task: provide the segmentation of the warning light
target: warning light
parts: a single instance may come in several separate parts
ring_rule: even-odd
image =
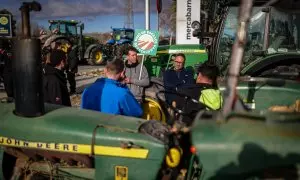
[[[197,154],[195,153],[197,152],[195,146],[191,146],[190,148],[190,152],[193,154]]]

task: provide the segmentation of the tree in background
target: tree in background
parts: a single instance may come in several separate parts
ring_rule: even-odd
[[[172,36],[174,37],[176,33],[176,0],[172,0],[172,2],[167,4],[166,3],[164,8],[163,6],[161,13],[159,15],[159,25],[161,37],[164,38]]]
[[[167,32],[167,35],[170,35],[172,33],[174,34],[176,31],[176,0],[174,0],[170,3],[165,5],[166,6],[165,8],[163,7],[161,12],[159,15],[159,23],[160,31],[163,37],[164,36],[165,36]]]

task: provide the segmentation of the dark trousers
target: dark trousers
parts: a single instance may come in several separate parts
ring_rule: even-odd
[[[4,73],[3,75],[5,90],[7,94],[8,97],[14,97],[13,81],[12,74],[13,73]]]
[[[70,91],[71,93],[75,93],[76,91],[76,86],[75,73],[68,70],[67,73],[67,79],[70,85]]]

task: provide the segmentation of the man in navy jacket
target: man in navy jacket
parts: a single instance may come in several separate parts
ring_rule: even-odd
[[[165,88],[170,91],[175,90],[178,88],[186,86],[186,85],[195,84],[195,82],[192,71],[184,68],[185,62],[186,59],[184,54],[180,53],[176,55],[174,61],[174,68],[172,69],[166,70],[163,75],[163,79]],[[167,94],[167,98],[166,96],[167,101],[171,102],[173,98],[171,94]]]

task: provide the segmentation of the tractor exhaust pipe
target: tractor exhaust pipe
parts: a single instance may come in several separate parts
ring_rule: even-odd
[[[15,91],[14,89],[15,97],[15,108],[14,113],[19,116],[26,117],[35,117],[40,116],[44,114],[44,105],[43,94],[42,77],[41,54],[41,43],[39,39],[35,39],[31,38],[30,29],[30,17],[29,12],[33,10],[36,11],[41,11],[41,5],[34,1],[32,2],[24,2],[20,8],[22,16],[22,36],[14,41],[13,56],[12,64],[13,68],[13,76]]]

